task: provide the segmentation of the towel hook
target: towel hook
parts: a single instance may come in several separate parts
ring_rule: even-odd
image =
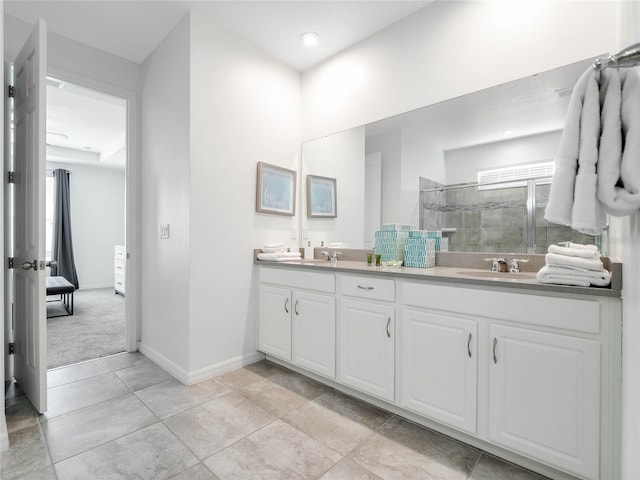
[[[593,67],[597,72],[608,68],[625,68],[640,65],[640,43],[637,43],[624,49],[617,53],[606,58],[601,58],[594,60]]]

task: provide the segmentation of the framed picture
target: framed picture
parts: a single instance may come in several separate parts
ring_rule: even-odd
[[[291,216],[295,215],[296,173],[295,171],[258,161],[257,168],[256,211],[275,214]]]
[[[317,217],[328,218],[333,218],[337,217],[336,189],[336,178],[331,178],[311,175],[307,175],[306,179],[307,187],[307,216],[311,218]]]

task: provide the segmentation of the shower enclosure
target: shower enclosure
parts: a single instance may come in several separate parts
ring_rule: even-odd
[[[586,244],[596,244],[600,249],[601,253],[606,254],[606,232],[598,236],[585,235],[566,226],[552,224],[544,220],[544,211],[548,201],[551,178],[537,178],[519,182],[508,182],[485,185],[471,184],[445,185],[420,177],[420,203],[421,207],[420,228],[428,230],[442,230],[444,237],[448,238],[448,251],[467,252],[546,253],[549,245],[565,241]]]

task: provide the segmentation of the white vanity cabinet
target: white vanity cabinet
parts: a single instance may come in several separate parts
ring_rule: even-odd
[[[401,402],[403,406],[420,414],[470,433],[476,433],[477,397],[477,367],[478,363],[477,340],[477,324],[475,320],[454,315],[413,308],[403,308],[402,313],[403,328],[401,357],[403,377]]]
[[[273,268],[260,268],[258,339],[258,350],[327,377],[335,378],[335,328],[336,321],[335,294],[335,275]]]
[[[591,479],[599,478],[600,414],[600,342],[570,335],[542,332],[531,329],[491,324],[489,328],[491,347],[489,370],[489,436],[492,441],[510,449]]]
[[[387,278],[377,278],[369,276],[357,276],[345,275],[340,277],[339,335],[338,347],[339,380],[346,385],[388,401],[395,401],[395,309],[395,281]]]

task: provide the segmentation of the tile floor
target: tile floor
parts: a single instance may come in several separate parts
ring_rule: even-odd
[[[6,388],[6,411],[11,449],[1,455],[1,479],[67,480],[136,479],[163,480],[267,479],[376,480],[385,479],[540,480],[544,477],[504,462],[481,451],[406,421],[401,418],[349,397],[321,384],[268,362],[261,362],[186,388],[139,353],[117,355],[49,371],[49,412],[38,416],[15,383]]]

